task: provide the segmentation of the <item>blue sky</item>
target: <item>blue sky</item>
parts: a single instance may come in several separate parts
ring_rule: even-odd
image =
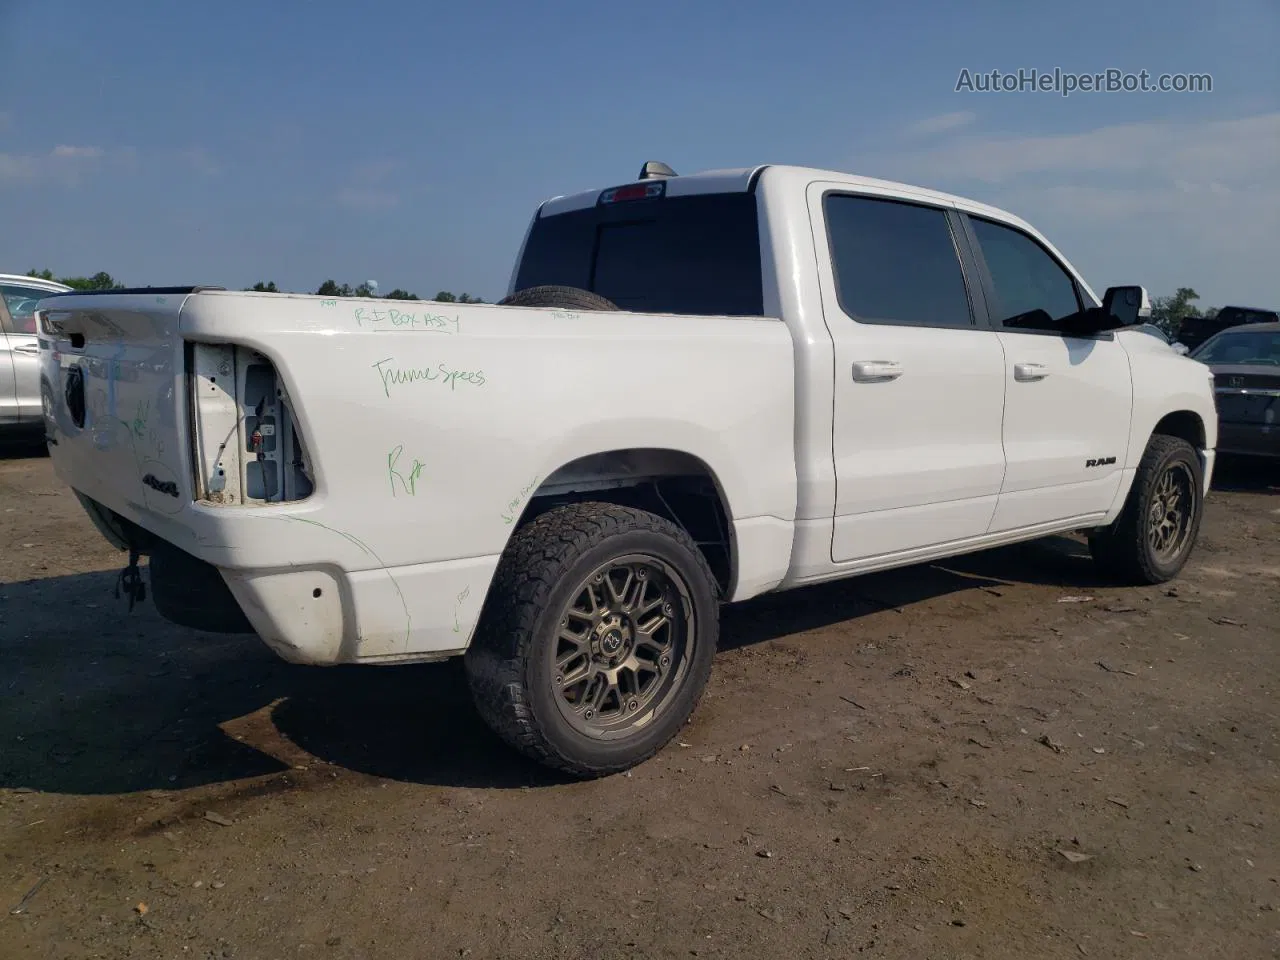
[[[282,0],[209,4],[73,0],[0,0],[0,273],[47,266],[62,275],[107,271],[132,284],[212,283],[235,287],[273,278],[282,288],[311,291],[326,277],[432,294],[441,288],[500,298],[528,218],[542,198],[630,180],[646,159],[661,159],[681,172],[768,162],[807,164],[924,184],[1010,208],[1043,230],[1099,290],[1112,283],[1143,283],[1155,296],[1191,284],[1205,302],[1280,306],[1280,5],[1274,0],[1075,2],[702,2],[683,5],[589,2],[435,4]],[[1211,73],[1213,93],[957,93],[959,72],[1054,68],[1083,73],[1107,69]]]

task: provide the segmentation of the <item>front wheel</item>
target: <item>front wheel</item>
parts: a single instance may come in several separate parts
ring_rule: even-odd
[[[1151,439],[1140,463],[1123,510],[1112,526],[1094,532],[1089,538],[1090,553],[1100,568],[1112,577],[1125,583],[1150,585],[1165,582],[1178,575],[1187,562],[1197,538],[1203,511],[1203,471],[1197,452],[1184,439],[1156,434]]]
[[[465,660],[474,701],[485,721],[511,746],[543,764],[582,777],[596,777],[627,770],[657,753],[692,716],[709,677],[718,637],[718,605],[714,578],[702,554],[683,529],[652,513],[606,503],[580,503],[547,511],[515,534],[500,562],[481,621]]]

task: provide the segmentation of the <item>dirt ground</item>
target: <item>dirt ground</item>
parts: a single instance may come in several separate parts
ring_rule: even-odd
[[[281,663],[256,638],[209,635],[168,626],[148,602],[130,613],[111,591],[122,560],[95,532],[40,450],[0,452],[0,958],[326,958],[542,957],[1232,958],[1280,956],[1280,801],[1277,690],[1280,673],[1280,471],[1222,468],[1192,565],[1172,589],[1112,589],[1097,581],[1079,542],[1062,538],[763,599],[729,610],[708,698],[676,744],[632,774],[589,783],[565,782],[507,752],[473,714],[457,663],[412,667],[301,668]]]

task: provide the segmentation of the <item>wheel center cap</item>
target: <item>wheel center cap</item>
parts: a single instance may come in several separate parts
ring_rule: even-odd
[[[612,656],[620,650],[623,644],[623,639],[619,631],[613,629],[603,637],[601,641],[602,650],[608,655]]]

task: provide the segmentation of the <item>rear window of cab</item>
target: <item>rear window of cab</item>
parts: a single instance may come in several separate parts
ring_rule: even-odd
[[[539,218],[532,227],[516,277],[516,290],[546,284],[570,286],[592,291],[629,311],[702,315],[760,316],[763,312],[762,275],[756,200],[750,192],[661,197],[607,204]]]

